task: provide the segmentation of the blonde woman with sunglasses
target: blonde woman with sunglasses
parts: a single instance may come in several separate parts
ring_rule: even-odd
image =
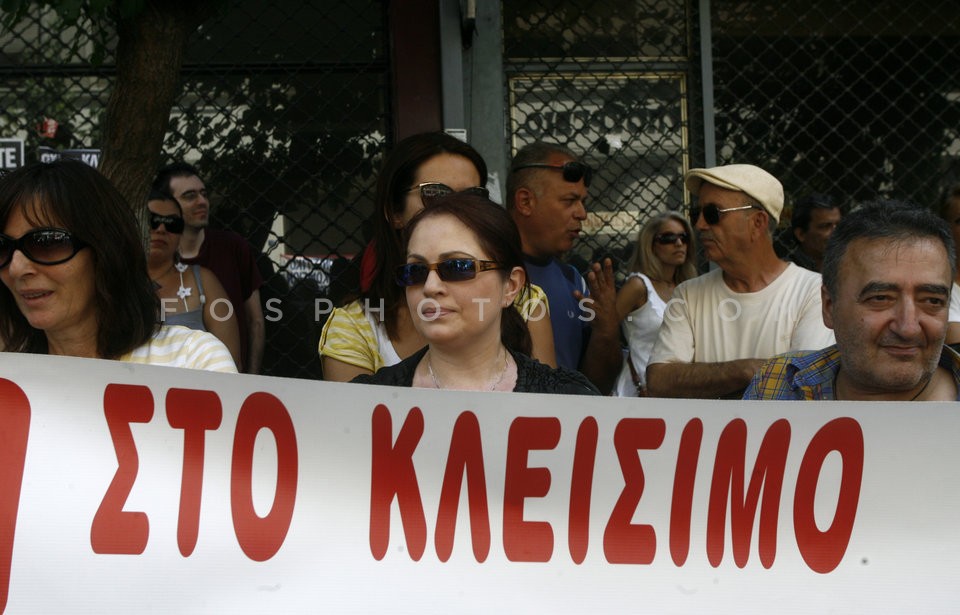
[[[622,397],[646,396],[645,371],[668,301],[678,284],[697,275],[695,262],[696,252],[692,230],[686,217],[674,212],[666,212],[651,218],[640,230],[629,266],[631,272],[617,295],[617,310],[621,323],[621,330],[628,343],[624,364],[614,389],[614,395]]]
[[[531,345],[527,325],[517,310],[515,299],[524,292],[527,286],[519,233],[506,210],[482,196],[460,192],[440,199],[414,216],[407,227],[405,261],[394,270],[395,283],[404,291],[408,312],[418,333],[427,345],[398,364],[382,368],[373,375],[362,375],[352,381],[362,383],[425,388],[482,391],[503,391],[598,395],[597,389],[580,373],[545,365],[529,357]]]
[[[359,299],[334,310],[323,326],[318,350],[321,357],[324,379],[330,381],[348,381],[360,374],[372,374],[382,366],[395,364],[422,348],[426,342],[409,316],[403,289],[397,286],[393,272],[404,262],[402,246],[403,231],[413,216],[442,196],[457,193],[486,197],[487,168],[483,159],[473,147],[445,133],[421,133],[400,141],[385,161],[378,180],[374,214],[372,218],[373,240],[365,252],[361,268],[361,291]],[[518,299],[523,316],[529,319],[534,358],[552,366],[556,364],[552,331],[545,294],[539,287],[530,287],[529,291]]]

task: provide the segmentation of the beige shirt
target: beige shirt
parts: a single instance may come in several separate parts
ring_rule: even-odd
[[[834,334],[822,322],[821,275],[791,263],[772,283],[762,290],[751,293],[735,293],[724,282],[721,269],[717,269],[679,285],[667,306],[659,333],[649,363],[721,362],[749,358],[769,358],[785,352],[800,350],[818,350],[834,343]]]

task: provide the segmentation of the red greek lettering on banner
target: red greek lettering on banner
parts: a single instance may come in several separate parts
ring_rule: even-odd
[[[464,475],[467,479],[468,502],[472,544],[475,558],[479,563],[485,561],[489,553],[491,538],[487,492],[482,449],[480,425],[474,412],[464,412],[459,415],[453,429],[441,491],[435,535],[435,546],[439,560],[445,562],[449,560],[453,549],[457,512]]]
[[[774,422],[767,430],[761,443],[746,494],[744,490],[747,425],[741,418],[728,423],[723,431],[718,444],[710,493],[707,527],[707,551],[710,564],[715,567],[719,566],[723,558],[728,500],[731,513],[731,533],[735,564],[742,569],[748,562],[753,524],[756,518],[761,489],[763,494],[760,510],[758,546],[761,564],[767,569],[773,565],[776,553],[776,539],[780,499],[790,438],[790,425],[784,418]]]
[[[811,569],[819,573],[829,573],[837,567],[845,554],[853,529],[856,517],[862,480],[864,460],[864,441],[861,427],[854,419],[846,417],[832,420],[820,429],[807,447],[799,470],[794,499],[794,528],[798,546],[804,560]],[[814,510],[817,483],[826,456],[833,451],[839,452],[843,461],[841,479],[837,505],[833,521],[828,529],[822,532],[817,527]]]
[[[183,463],[179,513],[177,529],[178,548],[184,557],[190,556],[196,546],[199,530],[205,451],[205,431],[218,429],[222,420],[222,407],[220,399],[214,391],[208,391],[173,388],[166,393],[166,410],[168,423],[175,429],[182,429],[184,433]]]
[[[589,544],[589,521],[596,455],[598,440],[598,423],[594,417],[586,417],[581,423],[577,434],[572,471],[568,529],[568,547],[572,560],[580,565],[585,559]]]
[[[561,431],[560,420],[554,417],[518,417],[512,423],[509,429],[504,489],[503,532],[503,545],[506,556],[510,561],[543,562],[549,561],[552,555],[554,540],[552,528],[548,522],[524,520],[524,500],[528,497],[543,497],[547,495],[551,482],[551,475],[548,468],[532,468],[527,465],[529,450],[553,450],[559,442]]]
[[[645,480],[638,450],[655,450],[662,444],[666,430],[665,420],[646,418],[628,418],[619,421],[614,433],[614,442],[625,484],[611,514],[604,532],[604,552],[608,562],[623,564],[651,564],[656,553],[656,537],[654,528],[648,524],[632,524],[631,522],[644,490]]]
[[[152,419],[154,411],[153,395],[148,387],[140,385],[108,384],[104,392],[104,413],[118,459],[118,469],[93,519],[90,536],[92,551],[101,554],[141,554],[145,550],[149,536],[149,521],[145,512],[123,511],[123,509],[139,471],[139,458],[129,423],[147,423]]]
[[[407,544],[407,550],[413,560],[418,561],[422,557],[426,543],[426,521],[412,456],[424,432],[424,421],[422,411],[417,406],[410,410],[394,443],[393,439],[392,420],[389,409],[384,404],[377,404],[372,416],[372,468],[370,522],[369,537],[371,552],[376,560],[381,560],[385,555],[389,546],[390,523],[390,509],[393,498],[397,498]]]
[[[238,417],[234,438],[231,477],[231,507],[235,534],[242,551],[253,561],[265,561],[273,557],[283,544],[290,526],[296,501],[298,478],[298,453],[296,435],[290,415],[279,399],[269,393],[259,392],[251,394],[244,402]],[[265,517],[260,517],[255,510],[252,491],[253,457],[257,436],[261,429],[268,429],[274,436],[277,455],[277,480],[272,507]]]
[[[5,609],[9,595],[9,587],[14,539],[25,465],[31,413],[28,397],[18,385],[8,379],[0,379],[0,613]]]

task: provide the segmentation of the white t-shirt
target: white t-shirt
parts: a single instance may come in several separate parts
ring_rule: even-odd
[[[821,291],[821,274],[790,264],[780,276],[765,288],[754,293],[738,293],[731,290],[723,280],[721,268],[678,285],[664,313],[664,319],[649,363],[721,362],[749,358],[769,358],[785,352],[800,350],[818,350],[834,343],[834,334],[822,321]]]
[[[215,336],[208,332],[200,331],[177,325],[162,325],[153,337],[146,343],[118,359],[125,362],[187,368],[233,373],[237,373],[237,369],[227,347]]]

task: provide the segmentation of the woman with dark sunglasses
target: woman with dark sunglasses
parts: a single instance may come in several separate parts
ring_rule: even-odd
[[[145,252],[135,216],[118,191],[99,172],[78,161],[64,160],[30,165],[0,176],[0,275],[0,330],[6,351],[65,355],[231,372],[237,371],[227,348],[210,333],[157,324],[159,303],[147,270]]]
[[[148,256],[148,270],[160,301],[160,322],[169,325],[178,325],[198,330],[211,332],[227,346],[235,363],[240,364],[240,334],[236,315],[223,286],[212,271],[197,264],[189,265],[180,262],[178,250],[184,226],[181,207],[176,199],[158,192],[151,192],[147,202],[150,231],[150,242]]]
[[[697,275],[694,237],[690,224],[684,216],[674,212],[667,212],[653,217],[640,230],[629,265],[630,273],[617,295],[617,309],[623,335],[628,343],[628,349],[621,372],[614,388],[614,395],[622,397],[645,396],[645,371],[667,304],[676,286],[680,283]]]
[[[395,269],[405,261],[402,243],[403,229],[415,214],[445,195],[459,192],[486,198],[487,167],[482,157],[473,147],[447,134],[438,132],[417,134],[400,141],[385,160],[378,180],[374,214],[372,218],[373,239],[365,252],[361,268],[361,298],[334,310],[323,327],[319,347],[325,381],[348,381],[360,374],[372,374],[382,366],[395,364],[422,348],[426,342],[414,326],[406,306],[403,290],[396,284]],[[538,286],[517,298],[522,314],[529,318],[534,357],[549,365],[556,365],[552,328],[547,311],[546,296]]]
[[[442,198],[413,217],[406,229],[406,262],[395,268],[395,282],[405,293],[406,305],[414,327],[428,345],[398,364],[382,368],[373,375],[359,375],[353,382],[454,390],[507,391],[599,395],[597,390],[581,373],[547,366],[529,357],[531,343],[526,323],[517,310],[515,299],[528,287],[518,231],[506,210],[482,196],[462,192]]]

